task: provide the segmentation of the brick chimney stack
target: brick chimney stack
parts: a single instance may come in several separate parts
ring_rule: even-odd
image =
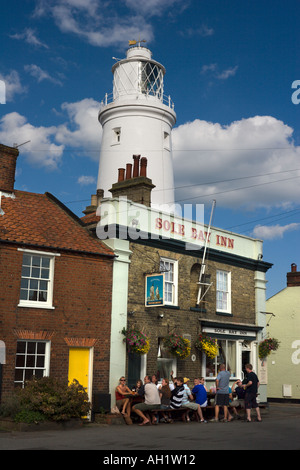
[[[17,157],[18,157],[19,153],[18,149],[0,144],[0,191],[11,193],[14,191],[15,173]]]
[[[291,287],[300,286],[300,272],[297,271],[297,265],[294,263],[292,263],[291,268],[291,272],[288,272],[287,275],[287,287]]]
[[[155,187],[152,183],[152,180],[147,177],[147,158],[144,157],[140,158],[140,155],[133,155],[133,166],[130,162],[126,164],[126,172],[124,168],[119,168],[118,173],[118,179],[117,183],[113,184],[111,189],[109,190],[112,194],[112,197],[126,196],[130,200],[137,203],[146,205],[147,207],[151,207],[151,190]]]

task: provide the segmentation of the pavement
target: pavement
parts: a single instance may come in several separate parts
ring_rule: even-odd
[[[77,429],[54,430],[17,432],[18,431],[0,432],[0,450],[29,450],[33,451],[54,450],[84,451],[88,450],[99,451],[95,453],[89,453],[90,458],[97,458],[97,463],[118,464],[124,463],[132,468],[139,462],[168,464],[181,462],[169,462],[170,458],[177,454],[177,459],[182,458],[181,463],[187,464],[200,463],[203,455],[202,450],[300,450],[300,404],[279,404],[271,403],[268,409],[262,411],[262,422],[253,421],[249,423],[242,420],[236,420],[226,423],[201,423],[193,422],[187,423],[179,421],[171,424],[165,424],[161,423],[155,426],[122,425],[116,424],[112,425],[91,423]],[[156,456],[160,456],[165,460],[156,462],[151,460],[160,458]],[[129,457],[136,460],[121,460]],[[74,459],[77,454],[73,452]],[[209,452],[210,458],[214,457]],[[19,455],[14,453],[15,458]]]

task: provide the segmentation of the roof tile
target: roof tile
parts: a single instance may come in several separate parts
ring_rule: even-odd
[[[58,200],[49,193],[39,194],[22,191],[14,191],[15,198],[7,197],[2,193],[1,202],[1,207],[4,212],[0,217],[0,240],[5,241],[46,247],[51,248],[93,253],[98,254],[113,255],[112,251],[98,239],[92,237],[83,226],[79,218]]]

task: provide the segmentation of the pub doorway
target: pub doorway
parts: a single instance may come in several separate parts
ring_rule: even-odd
[[[251,353],[251,351],[247,349],[243,349],[242,352],[242,381],[244,382],[247,376],[247,371],[246,373],[245,365],[250,363]]]

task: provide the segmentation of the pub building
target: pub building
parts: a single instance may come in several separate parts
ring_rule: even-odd
[[[159,381],[163,378],[170,378],[171,374],[191,378],[205,376],[207,389],[214,387],[219,365],[224,362],[231,373],[232,382],[245,376],[245,364],[251,363],[260,379],[259,401],[264,404],[267,400],[267,384],[264,368],[258,357],[258,345],[265,334],[266,318],[265,311],[266,273],[272,265],[262,260],[263,241],[210,226],[151,206],[151,192],[154,186],[144,170],[141,176],[141,166],[147,167],[147,158],[134,158],[135,165],[139,165],[139,171],[133,177],[131,164],[127,164],[127,172],[119,170],[119,179],[111,188],[112,198],[103,198],[99,192],[83,218],[88,227],[115,253],[113,285],[110,372],[110,390],[112,403],[114,403],[114,390],[121,376],[126,375],[130,387],[147,374],[156,375]],[[150,348],[146,355],[127,352],[123,332],[132,328],[142,331],[149,338]],[[187,358],[173,356],[165,346],[164,339],[173,333],[189,340],[191,349]],[[218,347],[217,355],[212,359],[194,346],[201,333],[216,339]]]

